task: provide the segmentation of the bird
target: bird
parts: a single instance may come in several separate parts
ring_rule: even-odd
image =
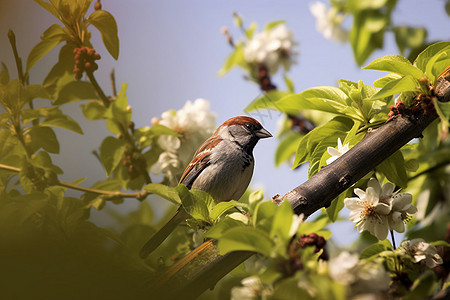
[[[189,189],[195,189],[202,190],[210,194],[216,203],[233,200],[239,200],[247,188],[251,180],[253,174],[254,164],[253,149],[260,139],[268,138],[273,136],[255,119],[247,116],[237,116],[227,120],[217,128],[213,135],[206,140],[198,149],[195,153],[191,161],[185,170],[179,182],[184,185]],[[177,225],[190,217],[188,213],[180,206],[172,218],[144,244],[139,254],[141,258],[145,258],[159,246],[177,226]]]

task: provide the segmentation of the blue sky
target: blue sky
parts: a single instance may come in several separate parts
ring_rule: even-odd
[[[236,11],[242,16],[247,27],[253,20],[257,22],[261,31],[265,23],[275,20],[286,20],[298,44],[298,62],[288,74],[293,80],[297,92],[316,86],[336,85],[338,79],[345,79],[354,81],[363,80],[367,85],[382,76],[381,72],[361,70],[354,61],[349,44],[340,45],[324,39],[315,29],[315,21],[309,10],[310,1],[208,1],[204,0],[182,1],[137,1],[103,0],[103,8],[114,15],[118,24],[120,45],[119,61],[114,61],[105,50],[96,31],[93,27],[93,45],[102,56],[96,76],[107,93],[111,93],[109,79],[110,69],[115,68],[118,87],[123,82],[128,84],[127,96],[133,111],[133,119],[138,127],[150,125],[151,118],[160,116],[164,110],[181,108],[187,100],[202,98],[211,101],[211,110],[217,114],[218,125],[230,117],[243,114],[243,110],[260,92],[257,86],[243,79],[243,72],[236,69],[221,78],[216,74],[231,50],[220,30],[221,26],[227,26],[236,40],[242,35],[233,25],[232,13]],[[60,179],[71,181],[81,177],[88,177],[86,185],[104,178],[104,172],[90,151],[99,146],[103,137],[108,134],[103,122],[86,122],[80,112],[79,102],[63,108],[82,124],[85,135],[81,136],[74,133],[61,130],[56,131],[61,143],[61,154],[53,158],[66,172]],[[7,38],[7,31],[10,27],[15,31],[19,49],[24,60],[33,46],[37,43],[42,32],[56,20],[33,1],[20,0],[12,1],[0,0],[0,59],[7,63],[11,73],[15,74],[12,55]],[[264,187],[266,198],[285,193],[306,180],[306,166],[293,172],[287,164],[278,168],[274,167],[273,159],[278,140],[273,138],[259,142],[255,150],[256,167],[251,187]],[[427,27],[429,40],[449,40],[450,19],[445,13],[443,0],[400,0],[393,14],[393,25],[408,25]],[[49,56],[40,61],[31,72],[31,83],[39,83],[56,59],[56,52],[52,52]],[[354,237],[355,230],[349,222],[332,227],[339,242],[348,242],[349,236]],[[385,48],[381,51],[376,51],[367,62],[382,55],[398,53],[392,33],[387,33],[385,41]],[[277,121],[279,114],[275,112],[264,112],[267,116],[259,119],[272,134],[277,134]],[[94,215],[100,225],[111,225],[106,216],[102,213]],[[115,207],[120,210],[130,210],[137,204],[131,199],[129,204]],[[275,77],[274,82],[281,89],[285,89],[281,77]]]

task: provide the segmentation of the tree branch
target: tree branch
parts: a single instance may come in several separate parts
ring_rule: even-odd
[[[149,194],[145,189],[139,192],[133,193],[128,193],[116,191],[111,191],[103,190],[88,188],[62,181],[57,181],[56,185],[88,193],[93,193],[113,198],[115,197],[130,198],[135,198],[139,200],[143,200]],[[15,173],[20,173],[21,169],[8,165],[0,164],[0,170],[3,170]]]
[[[323,207],[328,207],[333,199],[371,171],[378,165],[411,140],[420,136],[422,131],[434,120],[437,118],[437,114],[424,114],[417,118],[403,114],[396,116],[389,122],[375,130],[369,131],[364,138],[347,152],[330,165],[324,167],[316,174],[304,183],[282,196],[278,195],[274,197],[274,201],[288,200],[297,214],[303,213],[306,217]]]
[[[157,296],[156,298],[163,300],[168,299],[195,299],[208,288],[212,288],[219,280],[236,267],[255,253],[248,251],[241,251],[231,252],[225,255],[221,256],[213,240],[208,240],[195,249],[165,272],[162,275],[150,288],[153,295]]]

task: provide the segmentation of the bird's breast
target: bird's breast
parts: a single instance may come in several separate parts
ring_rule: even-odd
[[[224,201],[237,200],[241,197],[247,188],[251,180],[254,167],[254,160],[252,155],[241,151],[235,151],[227,154],[226,159],[222,158],[212,157],[212,163],[197,177],[192,186],[193,189],[200,189],[209,193],[214,199],[216,203]]]

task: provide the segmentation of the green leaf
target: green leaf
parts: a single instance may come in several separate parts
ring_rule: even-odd
[[[438,115],[440,119],[446,127],[450,127],[450,103],[448,102],[445,103],[437,100],[436,97],[433,97],[432,100],[433,104]]]
[[[86,119],[93,121],[94,120],[100,120],[105,119],[105,114],[107,110],[107,109],[100,100],[92,100],[85,104],[81,105],[82,111]]]
[[[224,219],[215,224],[209,230],[205,232],[203,236],[206,237],[212,238],[218,240],[222,237],[224,233],[230,229],[235,227],[239,227],[243,229],[244,230],[248,227],[242,222],[238,220],[231,218],[227,215]]]
[[[143,189],[145,190],[150,194],[154,194],[159,196],[175,204],[181,204],[181,200],[178,192],[175,188],[165,185],[157,183],[152,183],[145,185]]]
[[[107,136],[103,141],[100,147],[100,157],[102,162],[105,169],[106,175],[108,178],[120,162],[121,162],[125,146],[125,142],[111,136]]]
[[[309,222],[305,222],[301,224],[299,229],[297,233],[300,234],[305,234],[316,233],[328,225],[329,221],[329,219],[324,215],[322,215],[313,221]]]
[[[425,72],[427,64],[428,64],[429,60],[439,52],[444,49],[450,46],[450,41],[445,41],[447,42],[441,42],[435,43],[429,46],[416,57],[415,63],[417,67],[418,68],[424,72]]]
[[[264,200],[264,197],[263,190],[258,190],[251,192],[248,196],[248,203],[252,209],[254,209],[258,203],[259,203]],[[241,201],[243,201],[242,199]]]
[[[234,51],[228,56],[224,64],[220,70],[219,69],[218,75],[221,76],[225,74],[229,71],[234,67],[242,64],[245,63],[243,46],[242,44],[239,44],[235,45]]]
[[[291,95],[291,93],[283,91],[273,90],[271,91],[262,93],[261,96],[258,97],[249,104],[244,110],[245,112],[249,112],[254,110],[268,108],[278,109],[276,102],[286,96]]]
[[[166,135],[181,136],[179,133],[172,129],[163,125],[157,124],[153,126],[152,126],[149,131],[150,131],[150,135],[153,137],[162,135]]]
[[[43,57],[49,52],[62,42],[64,41],[66,35],[64,29],[59,25],[53,24],[45,31],[41,39],[43,39],[36,45],[35,45],[28,56],[26,66],[26,73]]]
[[[410,61],[400,55],[388,55],[381,57],[374,60],[368,65],[362,69],[368,69],[384,71],[390,72],[405,76],[410,74],[414,79],[419,79],[424,76],[424,73],[418,68],[412,65]]]
[[[100,210],[103,209],[106,204],[106,202],[104,198],[100,196],[99,196],[90,201],[89,202],[86,206],[86,208],[90,208],[92,207],[96,209],[96,210]]]
[[[350,41],[356,62],[360,66],[366,61],[375,49],[382,48],[383,44],[383,38],[386,25],[389,17],[376,10],[362,10],[355,14],[353,24],[350,33]]]
[[[410,288],[410,291],[404,299],[407,300],[419,300],[428,298],[433,295],[433,293],[436,289],[439,283],[437,282],[435,274],[431,270],[427,270],[421,273],[419,277],[415,280],[413,284]]]
[[[379,9],[386,6],[389,0],[349,0],[346,4],[347,6],[355,11],[367,10],[374,9]]]
[[[290,93],[294,93],[295,91],[294,84],[292,80],[287,76],[285,74],[284,79],[285,83],[287,88]]]
[[[397,94],[404,92],[413,91],[414,91],[419,88],[418,83],[419,82],[410,75],[407,75],[400,79],[393,80],[388,83],[379,91],[374,95],[373,94],[372,99],[380,99]]]
[[[94,26],[100,31],[104,45],[113,58],[117,60],[119,53],[119,44],[117,24],[113,16],[109,12],[102,10],[95,10],[87,19],[87,21]]]
[[[326,208],[326,210],[328,217],[332,222],[336,221],[339,215],[339,212],[343,209],[344,205],[344,199],[350,196],[351,196],[351,192],[347,189],[346,191],[342,193],[337,197],[333,199],[329,207]]]
[[[19,180],[22,187],[25,193],[29,194],[35,191],[42,191],[45,187],[45,171],[41,168],[37,167],[32,164],[24,157],[21,164],[21,169],[19,173]]]
[[[395,34],[395,38],[398,48],[403,55],[406,49],[414,49],[420,47],[425,41],[427,34],[427,30],[424,28],[417,28],[406,26],[397,26],[392,28]]]
[[[293,131],[289,131],[281,140],[278,145],[276,150],[275,157],[275,164],[276,166],[280,166],[283,162],[288,161],[291,159],[291,158],[295,153],[298,147],[298,145],[303,136],[302,135],[298,133]]]
[[[84,100],[88,100],[99,99],[94,88],[90,82],[82,81],[72,81],[62,87],[58,94],[56,99],[54,103],[56,105],[61,105],[73,102]]]
[[[370,259],[375,257],[379,254],[384,251],[389,250],[389,249],[385,244],[381,243],[375,243],[377,244],[373,244],[363,250],[360,255],[360,259]]]
[[[276,21],[269,22],[268,25],[267,23],[264,29],[265,31],[269,31],[278,26],[279,25],[286,23],[286,21],[280,20]]]
[[[118,95],[115,100],[111,103],[106,112],[104,116],[108,119],[106,123],[108,130],[115,134],[121,133],[121,131],[127,128],[132,116],[131,110],[129,109],[128,102],[126,95],[127,84],[122,84],[121,90],[119,91]]]
[[[27,101],[29,101],[36,98],[49,99],[51,98],[44,86],[39,84],[31,84],[33,85],[29,85],[24,88],[25,96],[27,99]]]
[[[7,67],[5,63],[3,61],[1,64],[2,67],[0,73],[0,85],[7,85],[9,83],[10,79],[9,72]]]
[[[433,82],[434,82],[436,77],[449,65],[450,65],[450,46],[448,46],[437,53],[432,57],[431,57],[427,63],[425,68],[425,72],[432,83]]]
[[[270,256],[270,254],[274,245],[268,234],[265,232],[256,228],[249,227],[243,228],[239,227],[235,227],[226,231],[221,237],[218,242],[218,246],[219,250],[222,255],[229,252],[234,251],[252,251],[260,253],[266,256]]]
[[[33,155],[31,160],[30,162],[36,167],[53,172],[56,174],[63,174],[63,171],[57,166],[53,164],[50,156],[47,152],[43,151],[41,151],[36,154]]]
[[[346,132],[341,131],[337,131],[334,135],[330,135],[320,140],[313,150],[309,158],[309,162],[308,177],[310,178],[314,175],[319,171],[321,167],[327,165],[326,160],[331,157],[327,151],[329,146],[335,148],[339,137],[342,141],[344,139]],[[333,128],[330,129],[333,130]]]
[[[56,8],[51,4],[43,0],[33,0],[42,7],[49,12],[58,19],[60,18],[60,16]]]
[[[233,200],[230,201],[217,203],[211,211],[209,215],[210,218],[214,221],[224,214],[227,211],[233,208],[237,207],[241,207],[244,205],[243,204],[237,201]]]
[[[268,201],[262,201],[258,203],[257,203],[252,216],[253,225],[258,227],[259,228],[264,228],[269,233],[272,227],[273,219],[278,207],[274,202]]]
[[[18,167],[20,162],[17,162],[17,164],[12,164],[12,160],[11,157],[15,155],[22,157],[26,155],[25,150],[19,142],[16,136],[9,130],[4,129],[0,129],[0,163],[6,163]]]
[[[252,38],[254,33],[257,28],[257,23],[255,22],[251,22],[250,26],[245,30],[245,32],[247,39],[251,39]]]
[[[290,202],[285,199],[278,207],[273,220],[272,227],[270,232],[270,236],[272,239],[277,236],[286,242],[290,237],[289,233],[293,219],[293,211]]]
[[[56,116],[51,116],[40,123],[40,126],[47,127],[58,127],[70,130],[76,132],[80,134],[84,134],[79,124],[69,116],[67,115],[61,114]]]
[[[429,243],[434,246],[439,246],[450,247],[450,243],[447,242],[443,240],[438,240],[440,241],[434,241]]]
[[[327,123],[321,126],[316,128],[303,137],[298,146],[294,163],[294,168],[309,160],[313,163],[310,158],[314,157],[316,161],[320,159],[327,146],[336,145],[337,139],[339,136],[342,140],[346,133],[352,128],[353,124],[352,120],[344,117],[335,117]],[[322,144],[320,148],[322,152],[320,154],[315,150]]]
[[[373,86],[378,88],[382,88],[387,84],[398,79],[399,79],[403,78],[399,75],[394,73],[390,73],[386,75],[385,76],[374,81]]]
[[[323,86],[324,87],[317,87],[308,89],[298,94],[288,95],[284,97],[272,104],[272,107],[283,112],[296,114],[303,110],[308,109],[316,110],[336,114],[351,116],[355,115],[355,110],[348,105],[349,97],[342,91],[339,88]]]
[[[75,48],[75,44],[69,43],[70,44],[65,44],[61,47],[58,58],[58,62],[54,65],[43,81],[43,85],[47,88],[48,92],[53,95],[53,99],[57,98],[58,91],[66,84],[74,80],[73,71],[74,66],[75,62],[73,51]]]
[[[46,127],[35,126],[31,128],[29,132],[30,140],[31,140],[30,145],[33,153],[39,149],[42,148],[51,153],[59,153],[59,143],[53,129]]]
[[[389,181],[393,183],[402,188],[407,188],[408,178],[405,167],[405,164],[402,152],[398,150],[388,158],[381,163],[381,164],[376,167],[376,169],[384,174]]]
[[[174,189],[178,191],[183,207],[193,218],[204,221],[210,223],[209,214],[210,208],[212,208],[214,201],[210,195],[204,191],[196,190],[189,191],[182,183]]]

